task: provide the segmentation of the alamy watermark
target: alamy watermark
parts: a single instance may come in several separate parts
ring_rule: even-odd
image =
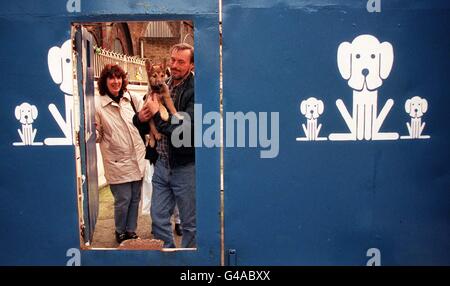
[[[66,4],[66,8],[69,13],[80,12],[81,12],[81,0],[68,0]]]
[[[226,112],[224,115],[224,132],[226,140],[223,142],[220,137],[221,131],[220,124],[221,116],[219,112],[213,111],[203,114],[202,104],[194,104],[194,141],[191,136],[192,121],[188,113],[182,112],[178,113],[183,116],[182,120],[172,115],[171,124],[181,124],[175,128],[171,136],[171,141],[174,147],[205,147],[209,148],[218,147],[227,147],[241,147],[260,148],[260,158],[274,158],[278,156],[279,150],[279,112],[270,112],[270,129],[269,126],[269,112],[263,112],[256,113],[251,111],[244,114],[243,112]],[[203,126],[207,127],[203,132]]]
[[[367,250],[366,255],[369,259],[366,264],[366,266],[381,266],[381,251],[377,248],[371,248]]]
[[[71,248],[66,251],[66,257],[71,258],[67,261],[66,266],[80,266],[81,264],[81,254],[79,249],[77,248]]]
[[[380,13],[381,11],[381,0],[368,0],[366,7],[368,12],[370,13],[374,13],[375,12]]]

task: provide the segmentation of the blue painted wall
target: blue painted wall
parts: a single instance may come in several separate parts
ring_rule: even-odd
[[[150,20],[169,19],[193,20],[195,28],[196,69],[196,102],[203,104],[203,110],[219,110],[219,68],[218,3],[193,0],[154,1],[149,5],[140,5],[141,1],[81,1],[81,12],[68,13],[65,1],[35,1],[3,2],[0,14],[0,66],[2,77],[0,91],[3,96],[3,103],[0,118],[4,131],[0,139],[0,171],[2,178],[0,185],[1,202],[0,215],[0,227],[5,235],[0,236],[0,265],[64,265],[71,257],[66,257],[66,250],[79,247],[78,219],[76,193],[75,154],[73,145],[59,146],[13,146],[13,142],[21,142],[17,129],[21,126],[15,116],[15,107],[24,102],[36,106],[39,114],[32,125],[37,131],[35,142],[43,142],[46,137],[63,137],[62,132],[49,112],[48,105],[52,103],[64,114],[64,94],[50,76],[47,61],[47,53],[52,46],[60,46],[71,37],[70,31],[72,22]],[[167,253],[156,251],[81,251],[81,265],[220,265],[219,216],[219,149],[204,149],[197,151],[197,177],[197,183],[198,251]]]
[[[450,246],[450,171],[448,91],[450,60],[449,55],[450,5],[448,1],[381,1],[381,13],[369,13],[366,8],[367,1],[249,1],[225,0],[223,26],[224,48],[224,112],[279,112],[279,155],[272,159],[260,159],[260,148],[225,148],[225,249],[237,249],[237,265],[365,265],[373,258],[383,265],[449,265],[450,261],[447,250]],[[302,126],[307,121],[300,111],[300,103],[311,96],[322,100],[325,108],[318,121],[323,125],[319,135],[328,138],[328,134],[349,132],[335,102],[340,98],[352,113],[352,90],[340,74],[337,63],[338,45],[363,34],[369,34],[392,44],[394,51],[394,62],[389,76],[378,90],[378,113],[389,98],[394,99],[394,104],[381,128],[382,132],[398,132],[401,136],[409,134],[405,123],[411,120],[404,107],[407,99],[417,96],[428,99],[428,109],[422,119],[426,124],[423,134],[431,135],[430,139],[379,141],[296,141],[297,137],[305,137]],[[380,256],[373,256],[371,248],[379,249]]]

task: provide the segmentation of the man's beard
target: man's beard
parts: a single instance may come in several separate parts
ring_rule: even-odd
[[[184,74],[179,76],[174,76],[176,75],[172,74],[172,78],[176,80],[180,80],[186,77],[189,73],[189,71]]]

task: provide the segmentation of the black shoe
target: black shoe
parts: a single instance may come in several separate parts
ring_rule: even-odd
[[[126,233],[118,233],[116,230],[115,234],[116,240],[119,244],[125,240],[127,239],[127,237]]]
[[[178,236],[182,236],[183,235],[183,231],[181,225],[177,223],[175,225],[175,232]]]
[[[139,239],[139,236],[134,232],[126,232],[126,239]]]

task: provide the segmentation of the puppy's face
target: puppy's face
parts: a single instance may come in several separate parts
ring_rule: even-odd
[[[322,101],[317,99],[313,97],[311,97],[306,100],[303,100],[300,106],[300,110],[303,115],[308,119],[316,119],[323,113],[324,109],[324,105]]]
[[[347,42],[341,43],[338,49],[338,64],[339,70],[344,79],[348,80],[348,85],[353,89],[359,91],[363,90],[365,88],[370,91],[375,90],[382,85],[382,80],[387,78],[391,70],[393,63],[393,49],[391,44],[387,42],[380,43],[377,38],[370,35],[362,35],[355,38],[352,43]]]
[[[157,93],[161,93],[166,79],[166,73],[164,64],[157,64],[153,65],[148,61],[146,61],[146,68],[148,77],[149,85],[152,91]]]
[[[418,118],[422,117],[425,112],[427,111],[428,107],[428,103],[426,99],[423,99],[417,96],[407,100],[405,104],[405,111],[413,118]]]
[[[28,124],[32,124],[37,117],[38,113],[36,106],[28,104],[26,102],[16,107],[15,112],[15,116],[17,120],[19,120],[20,123],[24,125]]]

